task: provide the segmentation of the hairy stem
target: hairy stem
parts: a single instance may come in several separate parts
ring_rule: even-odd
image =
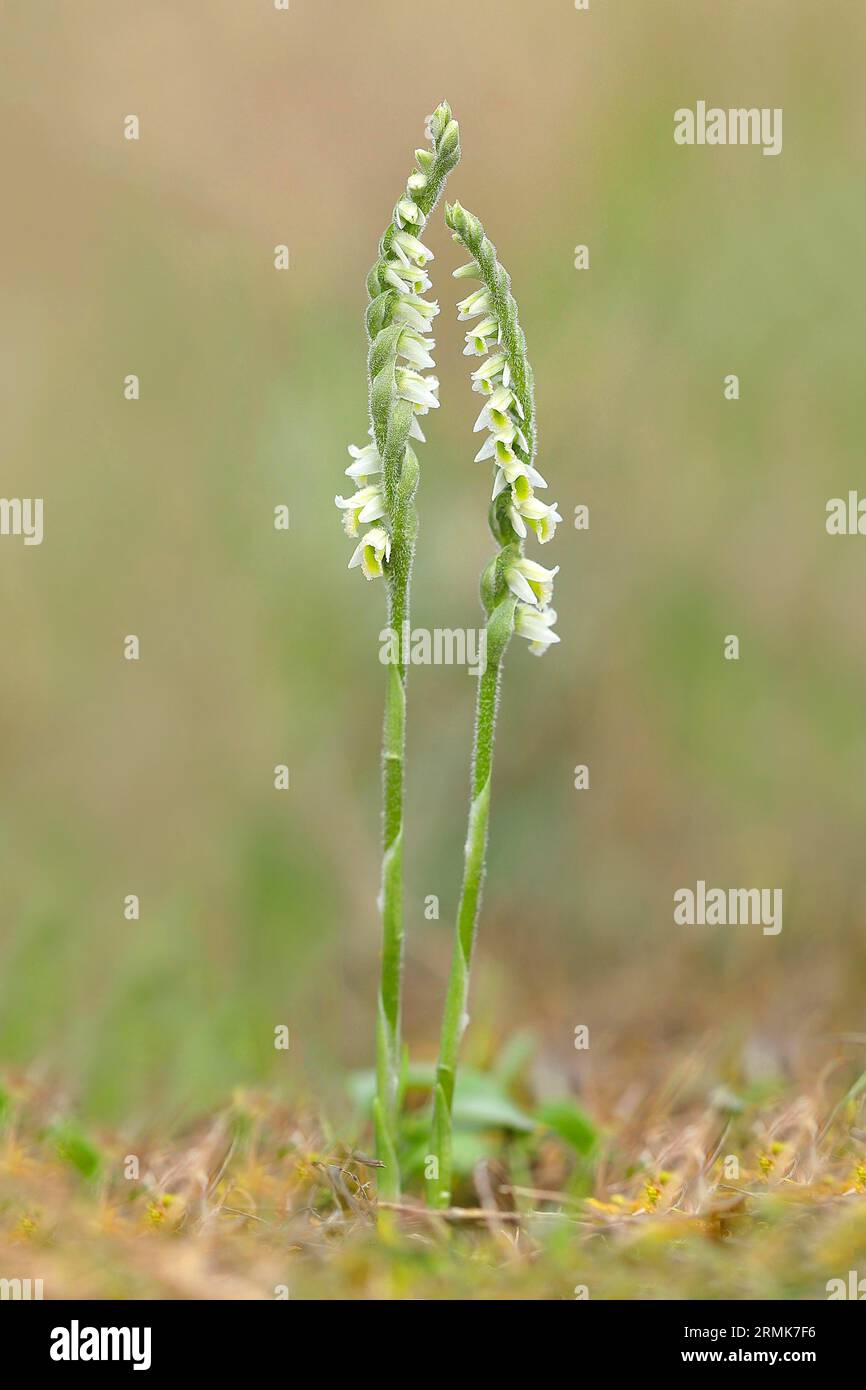
[[[513,620],[514,598],[506,596],[488,621],[488,659],[478,687],[473,744],[470,805],[464,855],[463,877],[455,931],[455,938],[444,1010],[435,1083],[432,1141],[433,1175],[427,1181],[428,1200],[433,1207],[447,1208],[451,1201],[452,1175],[452,1114],[457,1065],[462,1037],[468,1022],[467,1010],[470,969],[485,874],[494,741],[503,655],[510,631]]]
[[[400,1193],[400,1178],[396,1144],[401,1088],[401,989],[404,933],[402,903],[402,853],[406,703],[406,667],[402,659],[403,624],[409,621],[410,585],[414,548],[414,507],[410,513],[394,533],[391,564],[388,576],[388,613],[390,630],[397,635],[397,655],[388,666],[382,752],[383,786],[383,859],[381,893],[382,937],[381,973],[377,1015],[377,1096],[375,1104],[377,1152],[386,1166],[377,1185],[382,1196],[393,1201]]]

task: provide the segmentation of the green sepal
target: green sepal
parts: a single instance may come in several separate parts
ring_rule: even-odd
[[[368,273],[366,280],[366,287],[369,299],[373,302],[385,289],[382,277],[382,263],[378,260]]]
[[[395,398],[386,425],[384,447],[380,448],[380,453],[383,463],[383,475],[387,500],[390,506],[397,502],[397,488],[405,462],[406,446],[414,412],[411,403],[401,398]],[[393,369],[386,366],[383,371],[390,371],[393,380]]]
[[[464,208],[457,200],[452,204],[446,204],[445,213],[446,224],[455,232],[480,264],[482,262],[479,253],[484,234],[482,225],[478,218]]]
[[[438,146],[447,127],[452,120],[452,111],[450,105],[447,101],[443,101],[437,107],[429,119],[429,129],[434,147],[438,150]]]
[[[391,314],[398,297],[397,291],[391,286],[381,291],[377,288],[375,297],[367,307],[365,314],[365,320],[368,337],[373,341],[381,330],[388,325]]]
[[[444,131],[436,150],[436,165],[443,177],[459,162],[460,152],[459,125],[455,120],[450,120]]]
[[[393,363],[387,363],[373,379],[370,397],[370,406],[376,444],[380,455],[384,460],[392,404],[395,394]]]
[[[507,567],[520,557],[519,541],[515,541],[503,547],[497,555],[493,557],[483,571],[481,578],[481,600],[486,612],[490,614],[507,595],[508,589],[505,573]]]
[[[510,592],[498,604],[490,615],[487,625],[487,656],[488,666],[495,666],[501,659],[514,631],[515,612],[517,600]]]
[[[395,493],[395,504],[398,509],[405,509],[413,501],[418,485],[420,477],[420,466],[417,456],[408,442],[405,446],[403,462]]]
[[[374,379],[387,364],[395,364],[398,344],[403,328],[401,324],[393,324],[381,329],[371,344],[368,359],[369,372],[370,378]]]
[[[513,544],[519,544],[520,539],[515,530],[508,514],[508,509],[510,501],[510,489],[505,489],[491,502],[488,514],[488,521],[491,532],[495,540],[502,546]]]
[[[488,615],[496,605],[501,595],[502,582],[500,569],[498,563],[498,556],[494,556],[486,566],[482,572],[480,583],[480,595],[483,608]]]

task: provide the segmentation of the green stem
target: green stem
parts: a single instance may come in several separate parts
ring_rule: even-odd
[[[388,576],[388,601],[389,627],[397,638],[395,659],[389,664],[386,692],[382,758],[383,778],[383,859],[381,893],[382,935],[381,972],[377,1014],[376,1045],[377,1096],[374,1109],[378,1157],[385,1163],[378,1185],[380,1196],[393,1201],[400,1195],[400,1177],[397,1150],[397,1137],[401,1090],[401,989],[404,934],[402,906],[402,848],[404,785],[406,692],[406,667],[402,659],[402,634],[409,617],[409,594],[414,545],[414,507],[410,509],[392,543],[392,560]]]
[[[471,793],[462,882],[451,965],[444,1010],[435,1085],[431,1158],[435,1159],[432,1176],[427,1179],[428,1200],[433,1207],[448,1208],[452,1197],[452,1114],[457,1065],[462,1037],[468,1023],[467,1009],[470,969],[485,875],[493,753],[503,654],[512,630],[515,601],[509,595],[495,609],[487,625],[487,665],[479,680],[473,743]]]
[[[402,860],[407,666],[403,658],[403,632],[410,619],[410,589],[417,528],[417,514],[414,499],[418,481],[418,464],[414,453],[405,446],[412,409],[403,401],[393,408],[383,452],[383,470],[391,523],[391,555],[387,573],[389,626],[397,641],[392,643],[386,690],[382,756],[383,796],[383,857],[381,891],[382,941],[380,985],[377,1008],[376,1045],[377,1092],[374,1107],[377,1153],[384,1165],[378,1185],[379,1194],[387,1200],[396,1200],[400,1194],[398,1130],[402,1083],[401,1006],[404,931],[403,924]]]

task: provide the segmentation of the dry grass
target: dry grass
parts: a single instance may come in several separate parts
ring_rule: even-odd
[[[866,1133],[862,1121],[864,1085],[852,1056],[826,1059],[809,1085],[788,1085],[784,1094],[750,1100],[719,1089],[696,1103],[693,1090],[669,1078],[646,1095],[629,1086],[599,1125],[599,1139],[590,1160],[581,1160],[563,1140],[541,1127],[522,1140],[490,1132],[488,1150],[463,1189],[467,1205],[437,1217],[410,1198],[397,1207],[376,1209],[376,1167],[366,1154],[329,1142],[317,1118],[290,1111],[266,1096],[246,1095],[187,1135],[163,1143],[109,1134],[86,1136],[57,1114],[55,1098],[18,1077],[7,1085],[0,1160],[0,1277],[43,1278],[46,1297],[272,1299],[284,1288],[292,1298],[574,1298],[576,1286],[585,1285],[591,1298],[825,1298],[827,1280],[866,1270]],[[139,1157],[139,1178],[123,1175],[129,1154]],[[740,1172],[732,1174],[728,1155],[737,1155]]]

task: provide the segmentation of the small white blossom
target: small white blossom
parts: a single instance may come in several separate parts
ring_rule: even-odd
[[[540,544],[546,544],[554,538],[556,526],[562,522],[562,516],[558,513],[557,504],[551,504],[542,510],[542,515],[534,518],[528,517],[528,523],[536,533]]]
[[[458,321],[465,321],[471,318],[488,313],[491,308],[488,292],[485,287],[477,290],[458,303]]]
[[[383,575],[383,561],[387,562],[390,557],[391,542],[386,530],[376,527],[367,533],[356,548],[349,562],[348,568],[361,567],[364,576],[368,581]]]
[[[467,278],[478,279],[482,278],[480,268],[475,261],[470,261],[452,272],[453,278]]]
[[[532,465],[525,461],[512,456],[512,461],[510,465],[503,465],[497,470],[491,499],[498,497],[507,487],[512,486],[521,478],[525,479],[532,487],[548,487],[546,481]]]
[[[537,655],[542,655],[549,646],[560,641],[559,636],[551,630],[557,615],[553,609],[546,607],[540,609],[518,602],[515,615],[515,631],[530,641],[530,651]]]
[[[345,469],[346,475],[355,480],[361,479],[382,472],[382,463],[375,445],[372,443],[361,448],[354,445],[348,446],[348,452],[355,462]]]
[[[474,426],[474,432],[478,432],[483,428],[495,429],[497,423],[508,419],[508,412],[513,410],[522,422],[524,418],[524,410],[518,398],[509,388],[499,387],[493,393],[487,401],[478,416]]]
[[[346,534],[353,538],[358,535],[360,525],[381,519],[385,514],[385,499],[381,488],[377,483],[360,488],[352,497],[346,499],[339,495],[335,497],[335,505],[343,511],[343,524]]]
[[[404,324],[422,335],[428,331],[430,322],[439,311],[438,304],[414,295],[406,295],[401,298],[394,307],[392,315],[393,322]]]
[[[500,353],[490,357],[478,368],[471,375],[474,390],[490,396],[500,385],[507,388],[510,384],[510,369],[504,355]]]
[[[559,569],[559,565],[549,570],[526,556],[520,556],[505,568],[505,578],[509,588],[521,602],[545,608],[551,603],[553,591],[553,580]]]
[[[409,294],[420,295],[430,288],[432,283],[425,271],[409,266],[405,266],[399,262],[390,262],[384,267],[385,278],[389,285],[401,294]]]
[[[399,231],[392,237],[392,244],[396,249],[398,257],[406,264],[414,263],[417,267],[423,268],[429,262],[435,259],[432,251],[413,235],[405,231]]]
[[[435,363],[430,351],[436,346],[433,339],[425,337],[414,329],[407,328],[401,333],[396,351],[415,367],[434,367]]]
[[[527,523],[535,532],[541,544],[545,544],[554,537],[556,526],[562,519],[558,512],[555,504],[546,504],[535,496],[529,480],[523,476],[517,476],[511,490],[511,503],[508,510],[510,520],[517,534],[522,538],[527,537]]]
[[[422,214],[414,201],[408,198],[404,198],[397,205],[395,212],[395,220],[399,219],[400,226],[410,223],[414,226],[420,225],[422,219]]]
[[[489,316],[465,334],[466,345],[463,356],[484,356],[490,349],[491,342],[500,338],[500,334],[498,322],[495,317]]]
[[[396,372],[396,382],[398,394],[404,399],[414,404],[419,413],[425,413],[430,409],[439,408],[439,402],[435,395],[439,384],[435,377],[426,377],[408,368],[398,368]]]

